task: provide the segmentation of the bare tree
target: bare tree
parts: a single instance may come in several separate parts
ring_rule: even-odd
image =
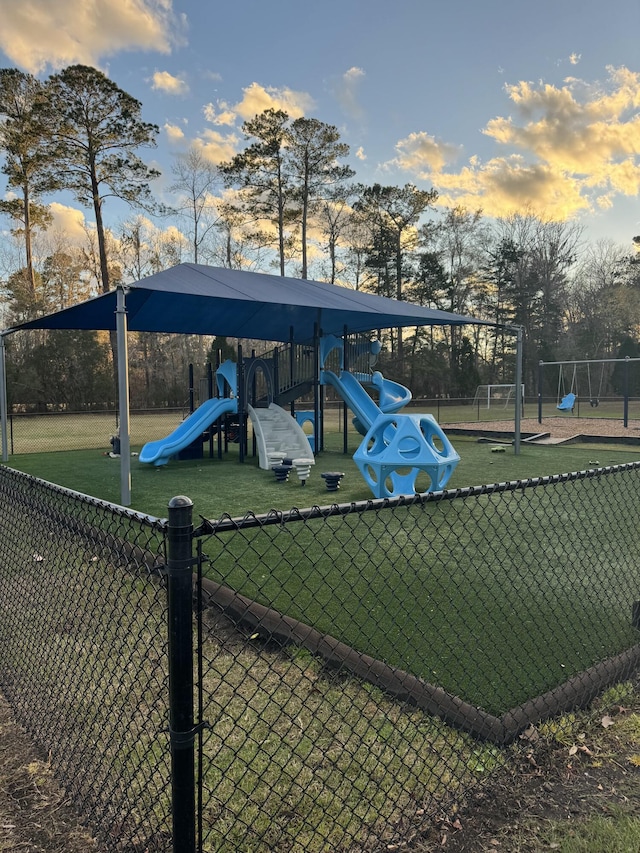
[[[206,241],[219,222],[219,216],[215,191],[222,182],[220,174],[216,166],[206,158],[201,148],[192,145],[186,153],[178,155],[171,168],[175,179],[168,191],[179,194],[177,210],[188,222],[194,263],[200,263],[201,250]]]

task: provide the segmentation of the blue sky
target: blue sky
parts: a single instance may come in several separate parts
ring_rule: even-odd
[[[338,127],[359,181],[437,189],[442,205],[459,204],[497,216],[527,210],[549,218],[572,218],[585,225],[588,241],[606,238],[627,245],[640,230],[640,0],[539,0],[535,3],[518,0],[446,0],[321,0],[239,0],[231,3],[193,0],[0,0],[0,59],[3,67],[15,66],[42,76],[74,63],[93,64],[143,103],[143,118],[159,125],[158,149],[141,153],[164,172],[154,191],[163,196],[170,181],[173,156],[197,144],[214,163],[229,158],[243,146],[241,123],[267,107],[285,108],[292,116],[312,116]],[[76,211],[68,199],[60,199],[55,212],[60,223],[71,229],[90,213]]]

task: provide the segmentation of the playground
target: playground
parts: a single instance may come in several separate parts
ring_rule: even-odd
[[[130,586],[135,597],[155,584],[156,548],[145,536],[164,529],[160,516],[170,495],[189,495],[195,505],[197,559],[180,555],[191,618],[191,566],[201,580],[196,613],[203,638],[200,718],[216,722],[203,733],[204,802],[225,803],[224,821],[213,809],[203,815],[213,850],[248,849],[244,833],[294,833],[305,850],[339,849],[400,823],[418,801],[431,810],[431,776],[450,779],[453,761],[464,765],[464,777],[502,761],[504,753],[471,740],[476,735],[497,747],[561,711],[578,707],[631,672],[639,660],[636,562],[637,452],[611,444],[524,443],[520,456],[507,452],[513,419],[480,424],[436,418],[410,405],[410,390],[388,380],[376,367],[376,318],[361,318],[358,331],[322,315],[315,304],[302,341],[294,336],[269,353],[245,355],[212,366],[203,392],[182,421],[131,446],[127,409],[121,437],[126,443],[119,459],[133,466],[137,517],[117,506],[119,462],[94,450],[26,455],[11,461],[39,482],[4,467],[5,509],[14,513],[16,577],[27,565],[63,586],[71,581],[95,612],[105,602],[118,613]],[[635,427],[558,411],[552,417],[523,419],[521,431],[568,439],[585,433],[587,420],[597,436],[623,441]],[[33,671],[52,658],[62,626],[55,606],[44,621],[18,583],[5,609],[43,627]],[[91,639],[92,619],[82,618],[70,646],[75,660],[86,642],[87,660],[79,676],[91,678],[112,644]],[[129,317],[144,329],[162,312],[138,297],[132,289]],[[318,690],[299,702],[300,672],[335,699],[329,713],[317,708]],[[432,758],[433,743],[453,737],[443,721],[466,732],[464,744]],[[163,647],[144,640],[131,689]],[[454,432],[465,427],[499,433],[495,444]],[[330,394],[341,413],[341,432],[327,430]],[[201,313],[191,305],[182,332],[196,334]],[[350,727],[346,737],[333,727],[341,708]],[[333,494],[321,474],[345,474]],[[147,607],[135,609],[133,597],[129,622],[147,618]],[[87,597],[84,576],[94,577],[100,593]],[[10,664],[20,668],[24,650],[19,644]],[[261,322],[272,332],[273,302]],[[322,795],[310,804],[306,798],[318,785]],[[104,583],[113,576],[114,590],[105,596]],[[105,610],[107,637],[115,622]],[[262,693],[270,677],[274,696]],[[145,635],[135,631],[118,631],[124,637]],[[351,701],[355,688],[365,700]]]
[[[431,413],[401,412],[411,400],[411,391],[373,369],[382,344],[365,336],[320,335],[315,348],[285,345],[258,356],[245,357],[239,345],[237,362],[226,360],[208,372],[204,399],[168,436],[145,443],[140,453],[138,462],[161,467],[176,459],[202,457],[204,441],[209,440],[209,456],[213,457],[213,439],[216,435],[218,459],[228,450],[228,429],[232,427],[240,446],[240,462],[249,453],[249,422],[254,450],[262,470],[273,471],[278,479],[285,480],[293,470],[303,486],[309,478],[316,454],[324,449],[324,389],[331,387],[352,415],[354,428],[363,438],[352,457],[374,497],[381,498],[444,489],[460,458]],[[325,470],[322,475],[329,491],[336,491],[343,473]],[[297,399],[313,393],[313,407],[294,409]],[[345,420],[344,448],[347,452],[347,424]],[[302,428],[309,423],[310,435]]]

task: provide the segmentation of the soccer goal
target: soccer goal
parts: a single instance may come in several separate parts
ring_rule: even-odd
[[[515,403],[515,384],[487,384],[477,386],[473,402],[473,404],[488,408],[507,408]],[[522,399],[524,404],[525,393],[523,385],[522,388]]]

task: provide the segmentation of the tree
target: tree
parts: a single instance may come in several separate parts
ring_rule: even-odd
[[[515,364],[507,365],[505,356],[508,348],[513,351],[513,346],[509,347],[504,325],[511,320],[513,315],[510,297],[514,290],[514,285],[519,265],[522,259],[522,250],[514,242],[512,238],[505,236],[488,247],[485,260],[481,267],[481,275],[486,285],[488,293],[486,313],[497,326],[487,331],[487,335],[493,343],[488,358],[488,375],[482,380],[492,383],[500,381],[505,382],[512,377]]]
[[[52,130],[48,153],[55,161],[55,170],[61,186],[71,191],[80,203],[93,208],[99,252],[101,286],[104,293],[110,289],[110,275],[102,208],[108,197],[116,197],[136,207],[155,208],[148,183],[160,173],[146,166],[135,152],[141,147],[153,147],[159,130],[157,126],[141,121],[141,103],[121,89],[98,70],[88,66],[74,65],[49,78],[47,85],[47,98],[40,111]]]
[[[310,212],[320,200],[328,198],[329,190],[339,184],[351,178],[355,173],[349,166],[339,164],[338,159],[348,156],[349,146],[341,142],[337,127],[322,122],[317,119],[301,117],[292,122],[289,132],[286,153],[286,163],[293,187],[293,196],[299,205],[302,261],[301,278],[308,279],[308,227]]]
[[[399,300],[403,299],[404,274],[407,255],[416,248],[418,236],[416,226],[421,215],[437,198],[437,192],[433,189],[428,191],[418,190],[413,184],[407,184],[403,187],[388,186],[384,187],[378,184],[368,187],[361,187],[359,197],[354,206],[361,213],[370,219],[377,232],[378,254],[377,263],[380,269],[383,262],[386,273],[387,285],[392,279],[395,283],[395,298]],[[402,330],[397,329],[397,355],[402,370],[403,353]]]
[[[581,231],[579,226],[564,222],[543,221],[531,214],[524,213],[497,220],[497,241],[506,241],[513,249],[513,261],[509,280],[505,285],[511,323],[523,327],[523,371],[525,387],[535,387],[537,380],[537,361],[555,361],[566,318],[568,272],[575,260]]]
[[[5,161],[2,170],[7,177],[7,187],[20,193],[15,199],[0,200],[0,210],[18,223],[24,242],[26,257],[26,265],[23,272],[28,293],[35,306],[36,298],[36,279],[33,262],[32,241],[34,228],[46,226],[50,220],[47,207],[38,202],[39,196],[57,187],[55,172],[50,169],[45,153],[44,141],[48,132],[47,124],[42,119],[38,107],[44,101],[44,86],[31,75],[12,68],[0,69],[0,115],[4,118],[0,126],[0,147],[5,153]]]
[[[243,202],[243,210],[255,221],[266,220],[275,226],[280,273],[284,275],[288,247],[291,241],[287,232],[288,226],[294,221],[296,213],[293,203],[292,191],[285,167],[285,149],[289,139],[287,126],[289,119],[288,114],[281,110],[269,109],[243,124],[243,133],[246,140],[255,140],[243,151],[239,153],[230,161],[219,166],[227,186],[237,186],[240,190]],[[258,228],[258,236],[263,239],[263,229]]]
[[[609,240],[600,240],[586,248],[574,270],[568,289],[568,331],[574,354],[580,358],[601,358],[610,357],[618,344],[629,332],[633,325],[638,323],[638,298],[633,292],[636,288],[627,288],[628,252],[621,246]]]
[[[217,209],[213,193],[220,176],[217,167],[206,159],[201,148],[192,145],[187,152],[178,156],[171,169],[175,179],[168,191],[180,193],[178,211],[189,220],[194,263],[199,263],[200,250],[207,237],[217,222]]]
[[[328,194],[317,202],[315,214],[315,220],[326,239],[326,243],[320,247],[329,255],[329,272],[324,274],[331,284],[335,284],[339,273],[344,272],[344,265],[339,269],[338,251],[340,243],[349,231],[352,212],[349,202],[350,188],[346,186],[339,186],[331,189]],[[356,270],[356,290],[358,278],[358,270]]]

